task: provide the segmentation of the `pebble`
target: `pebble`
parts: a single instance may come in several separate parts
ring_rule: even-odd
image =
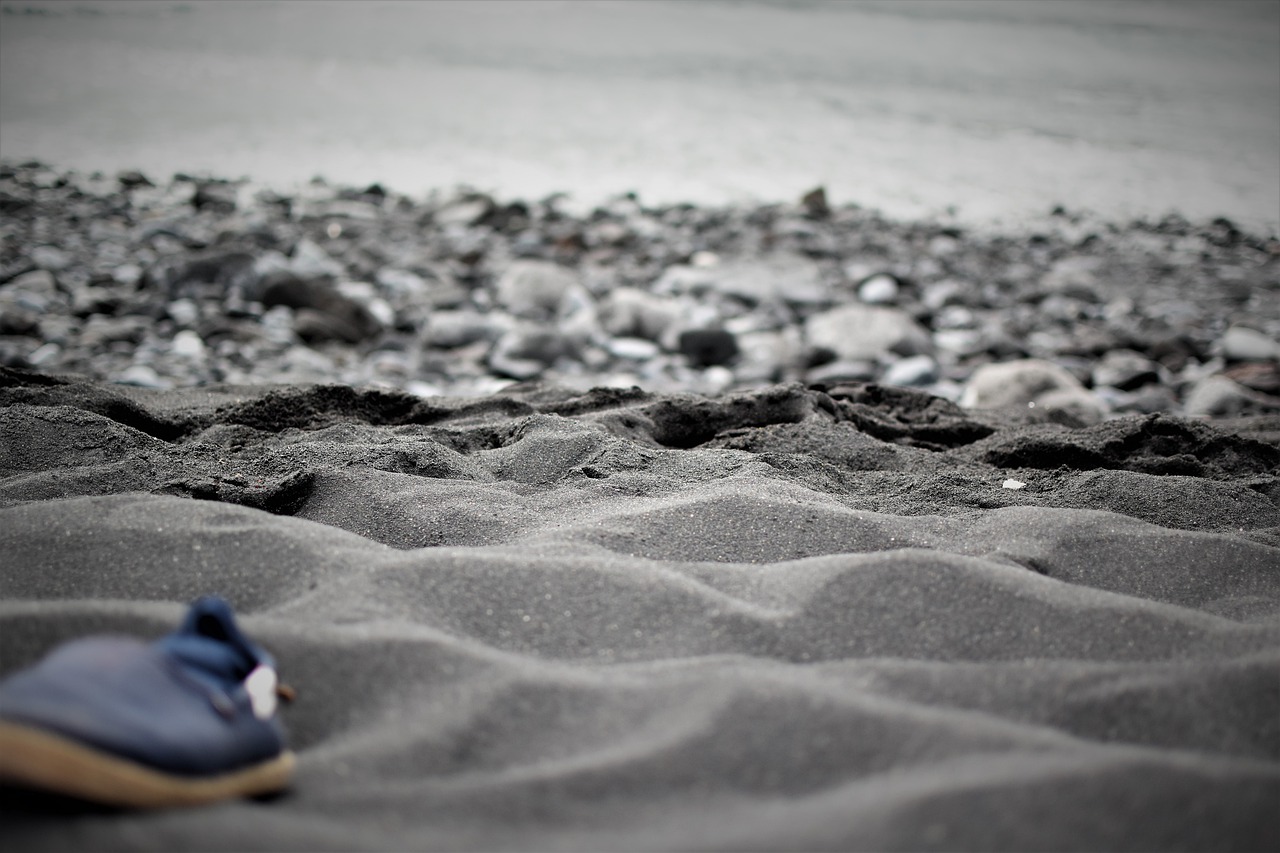
[[[176,334],[172,340],[171,351],[174,355],[194,360],[204,358],[206,349],[203,340],[193,331],[184,329]]]
[[[1273,360],[1280,361],[1280,343],[1253,329],[1244,326],[1234,325],[1228,329],[1219,342],[1218,346],[1224,358],[1230,361],[1262,361]]]
[[[896,279],[886,274],[876,274],[863,281],[858,287],[858,297],[860,301],[869,304],[892,304],[897,300],[899,292],[899,286]]]
[[[116,376],[113,380],[121,384],[130,385],[146,388],[165,390],[173,387],[173,381],[160,377],[154,368],[149,365],[141,364],[136,364],[129,367]]]
[[[433,312],[429,316],[425,330],[425,339],[430,346],[448,349],[453,349],[481,341],[491,341],[500,337],[506,328],[491,317],[474,310],[445,310]]]
[[[738,356],[739,350],[735,336],[724,329],[695,329],[682,332],[679,336],[679,351],[687,358],[690,365],[703,368],[728,364]]]
[[[629,337],[616,337],[608,340],[605,347],[611,355],[621,359],[635,361],[648,361],[658,356],[661,351],[660,347],[652,341],[641,338]]]
[[[42,269],[18,275],[5,284],[0,293],[17,301],[26,300],[25,305],[33,310],[42,311],[50,309],[52,301],[64,298],[58,288],[53,274],[46,270]]]
[[[939,369],[937,362],[928,355],[919,355],[901,359],[888,366],[881,378],[882,383],[890,385],[908,387],[925,387],[938,379]]]
[[[643,338],[652,341],[659,341],[681,316],[682,305],[678,300],[653,294],[638,288],[624,287],[611,291],[599,304],[598,314],[603,330],[613,336]]]
[[[910,315],[898,309],[879,306],[848,304],[809,317],[805,325],[807,339],[811,346],[828,350],[840,358],[850,360],[889,359],[892,355],[905,356],[930,353],[934,347],[930,336]]]
[[[873,382],[879,377],[879,370],[875,362],[864,360],[838,360],[807,370],[805,377],[806,381],[817,384],[832,385],[844,382]]]
[[[296,243],[288,266],[295,276],[303,280],[320,279],[336,279],[342,276],[344,271],[342,264],[333,258],[321,247],[311,239],[303,238]]]
[[[708,286],[716,292],[739,299],[752,305],[774,301],[803,305],[821,305],[830,300],[830,292],[823,280],[820,268],[813,260],[795,253],[773,253],[768,255],[721,262],[707,277]]]
[[[73,258],[66,252],[53,246],[36,246],[30,250],[30,261],[40,269],[51,272],[59,272],[65,270],[73,263]]]
[[[496,304],[515,316],[532,320],[549,321],[557,316],[568,293],[578,285],[577,276],[569,270],[555,263],[533,260],[519,260],[512,263],[498,279],[495,289]]]
[[[1101,259],[1090,256],[1069,256],[1054,263],[1041,280],[1042,290],[1054,295],[1085,302],[1094,302],[1098,300],[1100,284],[1098,272],[1102,265]]]
[[[970,379],[960,400],[960,405],[969,408],[993,409],[998,408],[1038,408],[1042,410],[1069,414],[1088,424],[1098,423],[1106,414],[1105,406],[1081,384],[1070,372],[1055,364],[1043,360],[1028,359],[1002,363],[984,365],[976,370]]]
[[[166,306],[167,315],[180,327],[189,327],[195,324],[199,318],[199,308],[193,300],[186,298],[174,300]]]
[[[35,367],[42,367],[54,363],[62,352],[62,347],[55,343],[45,343],[26,356],[27,363]]]
[[[1107,352],[1091,367],[1091,376],[1094,386],[1107,386],[1125,391],[1132,391],[1144,385],[1161,382],[1162,369],[1160,365],[1136,352],[1129,350],[1112,350]]]
[[[1224,376],[1214,375],[1205,378],[1194,384],[1186,395],[1183,408],[1185,414],[1192,417],[1224,417],[1237,416],[1259,408],[1265,411],[1268,407],[1264,398]]]

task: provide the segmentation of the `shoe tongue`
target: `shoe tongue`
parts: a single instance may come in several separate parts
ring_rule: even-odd
[[[175,632],[157,642],[163,650],[205,678],[216,683],[219,688],[228,689],[241,682],[260,664],[273,665],[272,658],[245,637],[237,625],[231,607],[221,598],[210,596],[196,600],[191,606],[181,626]]]

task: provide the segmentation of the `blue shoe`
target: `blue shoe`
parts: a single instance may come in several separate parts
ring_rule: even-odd
[[[64,644],[35,665],[0,682],[0,780],[116,806],[157,807],[194,804],[279,791],[288,785],[296,762],[277,717],[278,697],[291,698],[291,691],[278,685],[272,657],[242,634],[226,601],[208,596],[193,603],[179,630],[151,644],[123,637],[91,637]]]

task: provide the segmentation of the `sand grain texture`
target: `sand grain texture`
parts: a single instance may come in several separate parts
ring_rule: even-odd
[[[153,636],[170,629],[188,599],[213,591],[230,598],[301,696],[285,715],[301,765],[295,789],[279,799],[156,814],[99,813],[9,791],[1,818],[11,849],[167,847],[189,849],[1265,849],[1280,843],[1280,449],[1241,431],[1164,416],[1122,418],[1083,430],[965,411],[925,394],[860,385],[820,390],[786,385],[717,398],[521,385],[485,399],[428,398],[335,386],[225,387],[155,392],[0,369],[0,672],[30,663],[59,641],[97,630]]]

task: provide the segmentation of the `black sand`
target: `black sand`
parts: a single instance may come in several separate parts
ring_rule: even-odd
[[[1214,425],[1163,415],[1125,417],[1082,429],[966,411],[922,393],[853,384],[821,391],[793,384],[717,398],[518,385],[487,399],[428,398],[336,386],[220,387],[159,392],[4,370],[0,374],[0,673],[33,661],[57,642],[95,630],[154,636],[171,628],[187,599],[214,591],[231,599],[300,695],[285,717],[301,761],[295,789],[278,799],[156,814],[111,813],[8,790],[1,819],[8,849],[1271,849],[1280,843],[1280,467],[1274,417]]]

